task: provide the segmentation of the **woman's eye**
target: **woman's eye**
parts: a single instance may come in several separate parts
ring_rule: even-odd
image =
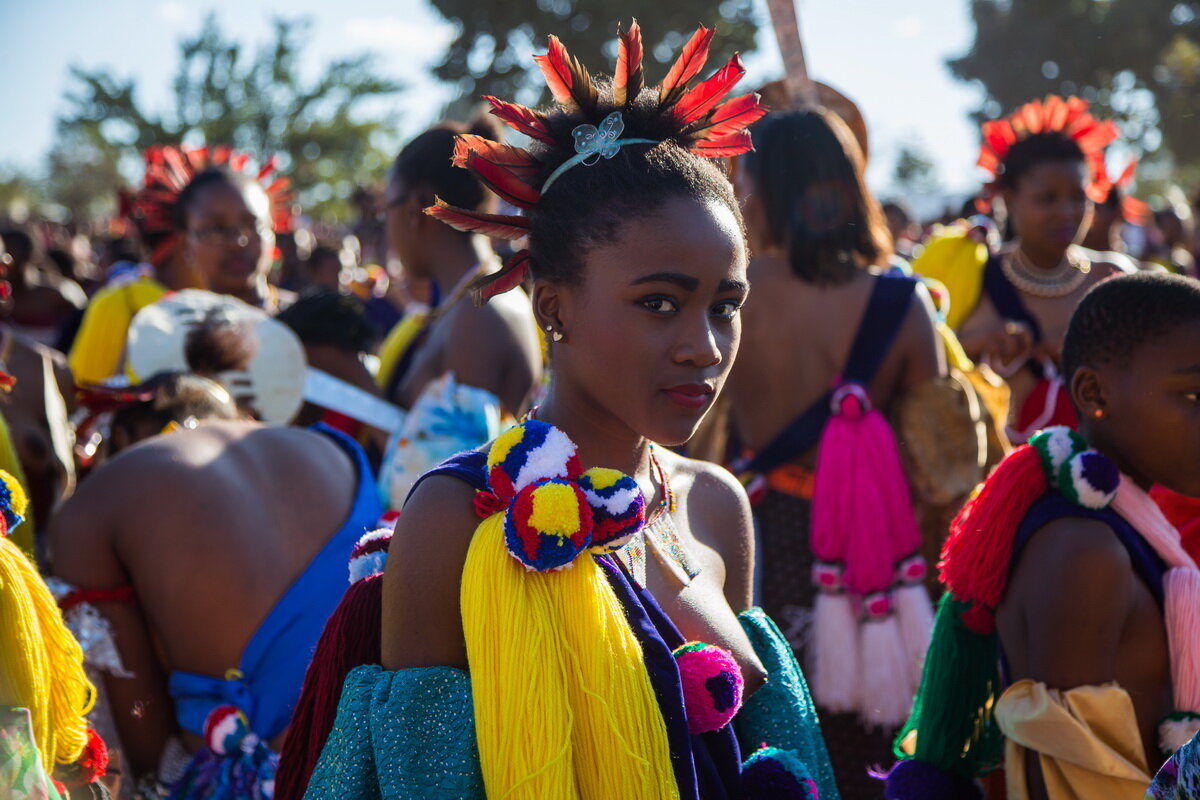
[[[736,301],[725,301],[714,306],[713,311],[713,315],[719,318],[724,319],[731,320],[737,315],[741,308],[741,303]]]
[[[663,297],[650,297],[639,302],[646,309],[656,313],[673,313],[678,311],[678,306],[673,300]]]

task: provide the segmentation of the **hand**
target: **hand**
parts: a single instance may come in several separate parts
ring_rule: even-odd
[[[1027,359],[1033,350],[1034,344],[1032,332],[1027,324],[1007,319],[1002,327],[987,336],[981,349],[984,354],[991,357],[998,364],[1005,366]]]

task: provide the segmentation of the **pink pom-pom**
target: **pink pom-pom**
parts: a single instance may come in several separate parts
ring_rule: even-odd
[[[676,649],[674,655],[680,674],[689,731],[694,734],[716,731],[728,724],[740,708],[743,695],[743,681],[739,666],[729,652],[717,646],[698,642],[690,642]]]

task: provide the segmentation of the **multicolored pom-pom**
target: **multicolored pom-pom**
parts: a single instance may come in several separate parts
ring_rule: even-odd
[[[226,755],[257,743],[258,739],[251,731],[246,717],[242,711],[235,706],[229,705],[222,705],[213,709],[206,718],[204,726],[204,735],[205,743],[212,752],[218,755]]]
[[[1041,460],[1043,469],[1051,482],[1055,480],[1063,464],[1078,453],[1088,449],[1086,442],[1079,433],[1065,426],[1060,425],[1046,428],[1035,433],[1028,442],[1037,452]]]
[[[578,484],[569,480],[554,478],[524,486],[506,511],[504,521],[505,543],[510,554],[529,570],[541,572],[567,568],[591,542],[593,515],[586,497]]]
[[[1058,475],[1058,487],[1061,493],[1073,502],[1086,508],[1097,510],[1106,508],[1114,499],[1120,482],[1120,473],[1116,466],[1109,458],[1092,449],[1076,454],[1060,467]]]
[[[14,476],[6,471],[0,470],[0,513],[3,519],[3,530],[0,530],[0,535],[6,536],[23,521],[28,509],[28,498],[23,488]]]
[[[739,666],[729,652],[714,645],[690,641],[673,651],[680,675],[689,730],[694,734],[716,731],[728,724],[740,708],[743,695],[743,681]]]
[[[380,528],[363,535],[354,546],[349,561],[349,582],[353,584],[370,576],[382,573],[386,564],[388,549],[393,532],[391,528]]]
[[[582,469],[576,446],[564,432],[544,422],[530,420],[508,430],[496,438],[488,452],[487,462],[489,490],[502,501],[509,501],[531,484],[553,478],[576,480],[581,475]]]
[[[795,751],[764,746],[753,753],[743,763],[742,771],[741,797],[747,800],[818,800],[818,788],[807,767]]]
[[[590,546],[593,552],[611,552],[624,546],[643,526],[645,515],[645,501],[639,486],[634,479],[617,470],[605,468],[593,468],[586,471],[579,480],[579,484],[592,509],[594,526]]]

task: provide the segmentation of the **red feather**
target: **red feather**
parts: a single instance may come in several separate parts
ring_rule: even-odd
[[[466,167],[499,196],[511,204],[525,208],[530,208],[536,205],[540,199],[540,193],[534,188],[520,180],[517,176],[505,169],[496,165],[472,152],[466,159]]]
[[[460,134],[455,141],[455,148],[451,163],[457,167],[465,167],[468,156],[473,153],[504,169],[522,177],[532,177],[541,171],[541,165],[532,155],[522,148],[496,142],[474,134]]]
[[[553,96],[558,103],[564,105],[572,103],[587,113],[594,113],[598,99],[598,93],[588,72],[577,59],[569,55],[566,49],[556,36],[550,35],[548,39],[548,53],[534,57],[542,71]]]
[[[699,156],[713,158],[739,156],[754,149],[749,131],[744,130],[737,133],[714,139],[701,139],[690,146],[689,150]]]
[[[689,124],[701,118],[719,103],[746,72],[736,52],[728,63],[707,79],[685,93],[675,105],[674,110],[677,119],[684,125]]]
[[[555,141],[551,135],[545,117],[541,114],[524,106],[500,100],[492,96],[483,96],[492,106],[491,113],[514,129],[540,141],[554,145]]]
[[[425,208],[425,213],[460,231],[482,234],[494,238],[509,240],[517,240],[529,234],[529,220],[521,216],[490,214],[462,209],[448,204],[439,198],[435,198],[435,205]]]
[[[627,32],[622,33],[618,24],[618,54],[613,83],[613,100],[618,105],[627,105],[633,102],[644,88],[643,45],[640,28],[635,18]]]
[[[756,92],[734,98],[719,105],[691,134],[697,138],[710,139],[720,138],[746,129],[765,115],[769,109],[760,102],[761,98]]]
[[[715,31],[701,25],[685,45],[660,86],[660,106],[672,106],[686,90],[688,84],[702,69],[707,60],[709,48]]]
[[[491,298],[515,288],[523,283],[527,276],[531,262],[529,251],[524,249],[514,254],[505,264],[501,270],[487,277],[487,281],[472,288],[472,299],[476,305],[481,305]]]

